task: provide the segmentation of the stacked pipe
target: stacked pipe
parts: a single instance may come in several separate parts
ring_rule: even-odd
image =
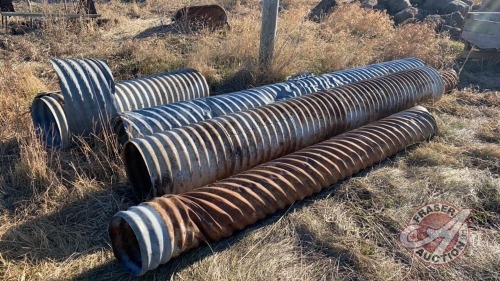
[[[457,87],[459,79],[458,75],[456,71],[452,69],[448,70],[444,70],[440,71],[440,73],[444,81],[445,85],[445,93],[449,93],[451,92]]]
[[[443,80],[438,71],[429,67],[420,67],[307,95],[218,117],[149,136],[133,139],[125,145],[123,153],[126,169],[129,179],[137,194],[143,198],[173,193],[183,193],[249,169],[257,165],[280,157],[347,131],[380,119],[423,102],[440,99],[445,89]]]
[[[48,148],[68,148],[71,144],[71,135],[77,135],[88,137],[92,133],[100,130],[103,124],[107,124],[110,118],[114,118],[118,113],[127,110],[133,110],[208,96],[209,90],[206,80],[200,73],[192,69],[187,69],[159,74],[122,82],[115,84],[111,71],[105,62],[93,59],[76,60],[66,59],[53,59],[51,61],[58,75],[62,94],[56,97],[47,95],[35,98],[32,105],[32,119],[38,134]]]
[[[423,107],[416,107],[411,109],[343,134],[289,155],[188,193],[157,198],[151,201],[118,213],[113,217],[109,225],[109,231],[115,256],[127,270],[136,275],[142,275],[186,251],[199,245],[220,240],[295,202],[320,191],[335,183],[387,158],[408,146],[425,140],[435,134],[437,130],[435,120]],[[419,87],[423,86],[421,78],[414,76],[415,81],[419,83]]]
[[[221,116],[231,113],[272,103],[279,100],[283,100],[339,86],[386,75],[405,70],[425,66],[424,62],[416,58],[398,60],[371,65],[365,67],[335,72],[318,76],[308,77],[289,81],[218,96],[204,98],[139,110],[119,113],[119,117],[114,123],[114,127],[119,137],[120,142],[124,143],[130,139],[168,130],[215,117]]]

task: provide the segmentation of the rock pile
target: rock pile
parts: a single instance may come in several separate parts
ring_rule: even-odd
[[[392,16],[397,25],[413,22],[430,22],[436,24],[437,31],[448,31],[452,37],[459,37],[464,23],[464,18],[469,11],[479,8],[473,4],[472,0],[362,0],[362,6],[379,10],[386,10],[388,14]]]
[[[480,7],[473,4],[472,0],[358,0],[363,7],[373,9],[386,11],[389,15],[393,17],[394,22],[398,25],[402,25],[406,23],[423,22],[427,22],[434,23],[438,32],[448,31],[452,37],[459,37],[464,23],[464,18],[469,11],[476,10]],[[309,19],[320,22],[322,15],[329,13],[337,4],[355,2],[355,0],[323,0],[310,12]]]

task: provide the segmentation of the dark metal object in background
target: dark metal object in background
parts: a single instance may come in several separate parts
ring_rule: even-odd
[[[13,1],[11,0],[0,0],[0,11],[3,12],[15,12],[14,6],[13,5]]]
[[[331,137],[380,119],[423,102],[440,99],[444,91],[444,82],[438,71],[429,67],[421,67],[381,77],[343,86],[264,106],[230,114],[145,137],[133,139],[125,145],[123,155],[128,177],[137,194],[144,198],[172,193],[177,194],[192,190],[251,168],[258,165],[325,140]]]
[[[149,135],[208,119],[247,109],[261,106],[272,103],[278,100],[282,100],[300,96],[322,90],[382,76],[409,69],[425,66],[424,62],[416,57],[370,65],[364,67],[334,72],[317,76],[307,77],[303,79],[295,79],[281,83],[274,84],[227,94],[165,105],[141,110],[120,113],[114,127],[121,143],[125,142],[130,139]]]
[[[112,219],[109,226],[109,232],[115,256],[128,271],[136,275],[142,275],[186,251],[199,245],[220,240],[292,204],[324,189],[339,181],[383,160],[410,145],[424,141],[436,133],[437,127],[434,118],[422,107],[416,107],[336,137],[234,176],[185,194],[165,196],[118,213]]]
[[[172,21],[185,27],[192,30],[199,30],[204,28],[208,28],[212,31],[216,31],[214,30],[228,26],[229,26],[227,14],[223,7],[216,5],[203,5],[199,6],[194,6],[184,7],[178,10],[173,17]]]
[[[445,93],[449,93],[451,92],[458,86],[459,78],[455,70],[451,69],[449,70],[444,70],[440,71],[440,73],[444,81],[445,85]]]

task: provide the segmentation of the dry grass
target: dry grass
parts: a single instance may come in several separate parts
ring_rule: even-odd
[[[21,36],[2,35],[0,39],[0,165],[0,280],[50,280],[73,279],[102,280],[131,279],[113,259],[106,231],[108,221],[115,212],[136,204],[126,179],[116,143],[110,133],[99,136],[92,147],[86,144],[64,153],[46,152],[35,138],[28,112],[31,99],[38,92],[57,88],[56,76],[48,62],[49,57],[95,57],[109,61],[117,80],[188,66],[200,69],[217,90],[238,88],[280,80],[289,75],[304,71],[325,72],[410,56],[419,56],[435,67],[443,67],[451,64],[462,46],[444,36],[435,36],[430,26],[408,25],[395,29],[386,14],[362,9],[355,5],[342,6],[320,24],[303,20],[315,1],[284,1],[287,7],[280,15],[276,56],[271,70],[263,74],[257,67],[259,26],[259,1],[227,0],[221,3],[229,12],[231,30],[220,33],[177,34],[156,27],[169,22],[170,13],[183,5],[210,3],[206,1],[149,1],[145,3],[129,4],[116,1],[99,4],[98,10],[111,20],[105,27],[91,29],[54,21],[46,29]],[[274,280],[278,279],[309,280],[355,279],[370,280],[498,280],[500,205],[500,96],[498,92],[484,92],[462,89],[429,106],[439,122],[440,132],[433,141],[408,149],[372,168],[223,241],[191,251],[145,276],[147,280],[168,279],[191,280]],[[450,266],[431,268],[421,264],[397,244],[397,236],[416,207],[431,201],[443,201],[475,210],[470,223],[472,234],[467,256]]]

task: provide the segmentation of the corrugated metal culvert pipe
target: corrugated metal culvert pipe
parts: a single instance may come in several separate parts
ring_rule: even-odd
[[[35,98],[32,105],[32,119],[38,133],[48,148],[64,149],[71,145],[71,135],[78,135],[86,137],[99,130],[100,125],[108,123],[108,119],[116,116],[116,113],[126,110],[136,110],[142,108],[209,96],[209,87],[204,77],[194,69],[186,69],[158,74],[121,82],[115,84],[110,70],[106,62],[90,59],[79,60],[63,59],[53,59],[52,63],[58,75],[62,93],[57,99],[52,100],[46,95],[42,98]]]
[[[448,69],[450,70],[444,70],[440,71],[440,73],[445,83],[445,93],[449,93],[453,91],[458,85],[459,79],[458,75],[456,71],[452,69]]]
[[[330,139],[326,141],[257,167],[234,176],[185,194],[160,197],[151,201],[118,213],[113,217],[109,225],[109,232],[115,256],[128,271],[136,275],[142,275],[186,251],[202,244],[217,241],[262,219],[337,182],[379,162],[410,145],[423,141],[434,135],[437,130],[435,119],[422,107],[416,107]]]
[[[58,148],[63,143],[69,143],[69,137],[70,137],[68,124],[64,112],[64,100],[62,94],[59,92],[53,92],[49,93],[39,93],[34,99],[31,106],[31,114],[35,129],[36,129],[36,133],[44,144],[48,147]]]
[[[215,118],[145,137],[133,139],[125,145],[123,155],[128,177],[137,194],[144,198],[172,193],[176,194],[192,190],[251,168],[257,165],[277,158],[327,139],[333,136],[383,118],[426,101],[438,100],[444,92],[444,83],[438,71],[429,67],[422,67],[331,89]]]
[[[204,77],[198,71],[189,68],[180,70],[152,75],[131,80],[120,82],[116,84],[116,91],[114,96],[116,108],[118,112],[122,112],[146,108],[193,99],[196,99],[209,96],[209,87]]]
[[[353,69],[340,71],[322,75],[293,80],[232,93],[195,100],[171,104],[140,110],[120,113],[118,119],[114,121],[114,129],[119,137],[120,142],[124,143],[133,138],[149,135],[219,116],[272,103],[278,100],[282,100],[300,96],[318,91],[386,75],[405,70],[425,66],[424,62],[417,58],[410,58],[381,63]]]

